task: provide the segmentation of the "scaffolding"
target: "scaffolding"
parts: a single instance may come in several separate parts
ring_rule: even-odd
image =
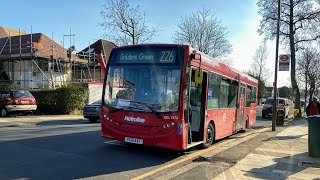
[[[0,85],[13,85],[21,89],[53,88],[60,87],[69,83],[84,83],[90,81],[102,81],[103,77],[102,72],[96,60],[97,56],[95,52],[82,52],[79,54],[74,54],[70,53],[69,58],[64,58],[58,55],[67,54],[67,50],[62,47],[53,41],[53,36],[51,40],[53,45],[47,44],[42,44],[34,40],[34,36],[37,34],[44,35],[40,33],[33,34],[31,28],[31,34],[21,35],[19,29],[19,36],[11,36],[9,31],[9,37],[1,38],[0,45]],[[38,54],[37,52],[43,48],[47,49],[46,54]],[[49,49],[52,51],[50,55]]]
[[[78,72],[78,74],[75,70],[74,74],[78,81],[87,82],[95,81],[98,82],[102,82],[104,77],[104,75],[97,58],[98,54],[95,52],[94,48],[90,48],[90,44],[87,52],[78,52],[76,55],[80,58],[85,60],[88,62],[84,67],[80,66],[80,70],[79,67],[79,65],[77,70]],[[82,71],[82,67],[86,69],[86,71]],[[103,56],[104,57],[105,57],[104,53]]]

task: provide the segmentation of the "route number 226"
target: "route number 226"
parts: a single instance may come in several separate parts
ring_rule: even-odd
[[[161,57],[160,62],[173,62],[174,60],[174,51],[161,51]]]

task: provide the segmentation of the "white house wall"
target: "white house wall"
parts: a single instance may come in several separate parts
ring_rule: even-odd
[[[49,67],[50,67],[52,63],[50,62],[48,66],[47,65],[48,69],[41,69],[41,70],[35,65],[33,61],[29,60],[25,60],[27,61],[15,61],[14,64],[14,85],[21,88],[31,89],[44,88],[51,88],[51,76],[49,71]],[[62,85],[67,81],[70,80],[70,75],[65,74],[57,72],[54,72],[53,75],[56,87],[60,87]],[[11,63],[13,62],[9,62],[9,72],[8,69],[8,63],[6,60],[4,63],[4,70],[7,74],[10,80],[12,80]],[[41,67],[39,63],[37,64]],[[21,67],[21,72],[20,70]]]

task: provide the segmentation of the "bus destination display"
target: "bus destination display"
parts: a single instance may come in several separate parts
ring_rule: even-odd
[[[119,50],[115,52],[115,59],[114,57],[115,62],[113,63],[167,63],[172,64],[176,62],[176,51],[171,49],[160,49],[150,50],[146,51],[145,49],[138,49],[134,50]]]

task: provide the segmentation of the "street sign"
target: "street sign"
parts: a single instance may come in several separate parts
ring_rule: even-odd
[[[290,55],[286,54],[282,54],[280,55],[279,56],[279,71],[289,71],[290,63]]]
[[[279,63],[289,63],[290,56],[285,54],[281,54],[283,55],[279,55]]]
[[[289,64],[285,65],[287,64],[280,65],[279,63],[279,71],[289,71],[289,66],[290,68]]]

